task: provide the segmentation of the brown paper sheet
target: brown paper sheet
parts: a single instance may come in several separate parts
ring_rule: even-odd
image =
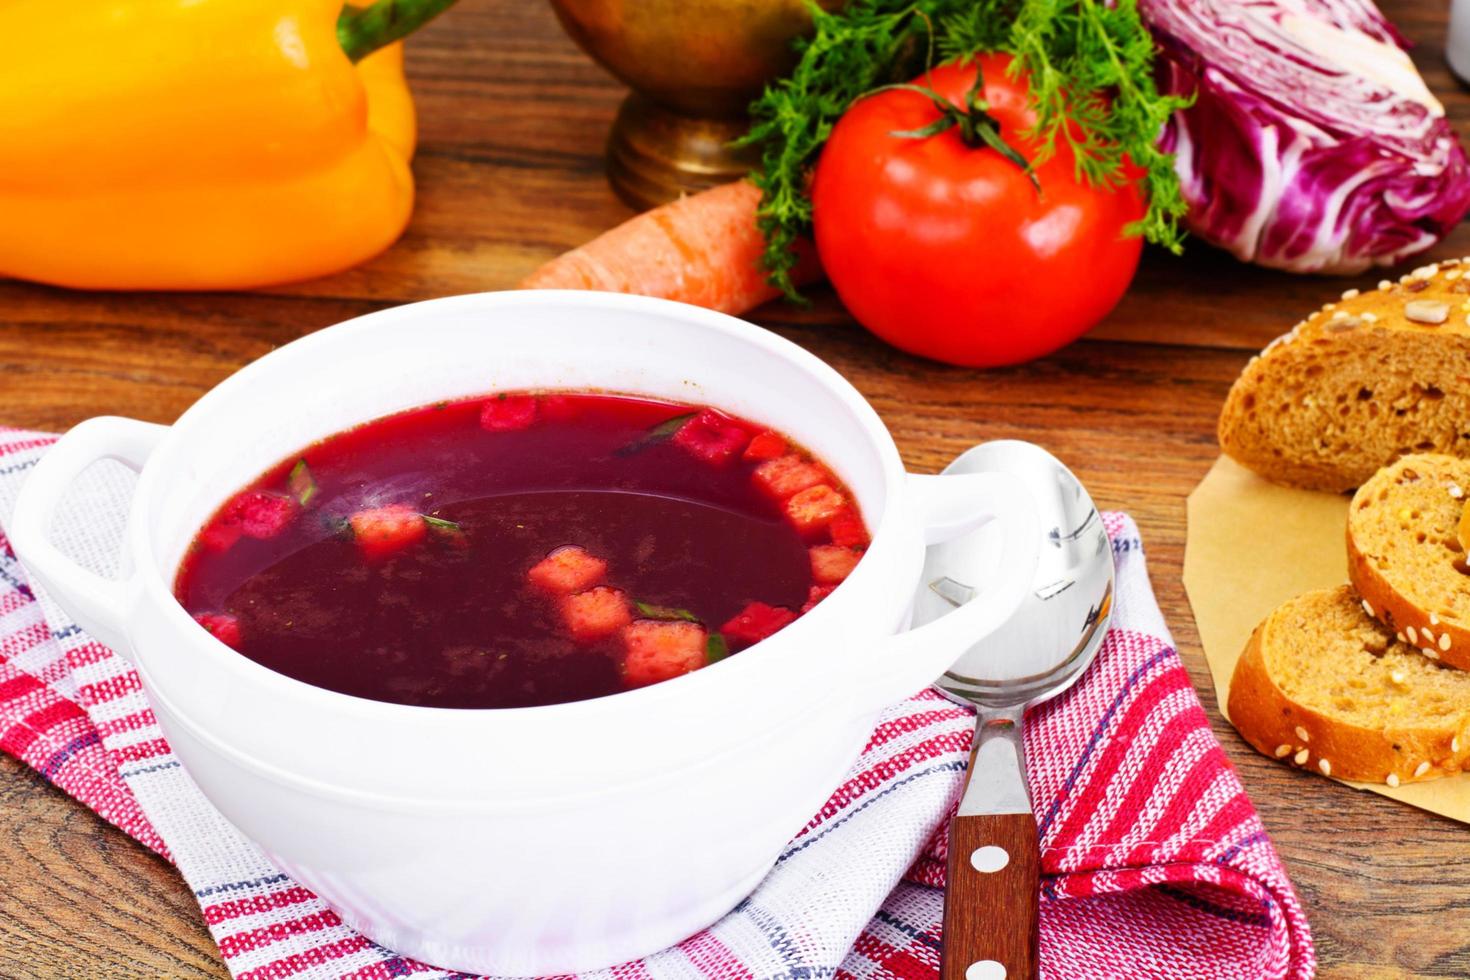
[[[1237,660],[1252,630],[1279,604],[1302,592],[1346,583],[1345,525],[1349,496],[1292,489],[1270,484],[1223,455],[1188,499],[1184,583],[1195,617],[1220,708],[1225,713],[1230,680]],[[1402,787],[1344,782],[1462,822],[1470,823],[1470,773]]]

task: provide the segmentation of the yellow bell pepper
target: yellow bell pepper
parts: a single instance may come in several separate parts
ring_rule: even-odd
[[[354,65],[337,36],[341,2],[320,0],[3,0],[0,11],[0,274],[73,287],[104,289],[239,289],[317,277],[352,266],[387,248],[405,228],[413,203],[414,112],[403,75],[401,44],[382,47]]]

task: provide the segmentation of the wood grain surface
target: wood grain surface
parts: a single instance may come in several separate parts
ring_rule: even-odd
[[[854,382],[888,422],[911,468],[931,472],[978,440],[1013,437],[1039,441],[1074,467],[1101,506],[1129,510],[1142,528],[1156,591],[1220,739],[1240,771],[1312,917],[1324,978],[1470,977],[1470,828],[1269,762],[1253,753],[1219,717],[1181,583],[1185,497],[1216,455],[1213,423],[1225,391],[1251,351],[1348,285],[1372,284],[1377,274],[1348,282],[1296,277],[1249,268],[1196,242],[1183,260],[1150,253],[1125,303],[1087,339],[1039,363],[989,373],[925,363],[885,347],[848,321],[828,296],[809,309],[767,308],[754,317],[823,357]],[[561,35],[547,6],[528,0],[466,0],[412,43],[408,61],[420,111],[422,147],[414,165],[421,197],[406,238],[374,262],[332,278],[250,295],[78,294],[18,283],[0,283],[0,423],[55,430],[104,412],[166,422],[239,366],[304,333],[393,303],[512,285],[540,262],[627,217],[602,177],[601,147],[622,92]],[[225,976],[189,891],[168,866],[10,759],[0,759],[0,978]],[[1385,10],[1418,46],[1414,56],[1463,136],[1470,121],[1470,98],[1456,86],[1442,63],[1446,3],[1387,0]],[[1470,235],[1463,226],[1434,255],[1470,254]],[[1270,561],[1270,528],[1241,528],[1260,539],[1262,561]]]

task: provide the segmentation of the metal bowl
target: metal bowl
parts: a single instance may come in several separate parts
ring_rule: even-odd
[[[751,150],[733,150],[728,144],[748,128],[747,107],[768,82],[788,71],[794,63],[793,40],[811,29],[811,18],[803,0],[550,0],[556,15],[571,38],[602,66],[632,89],[610,131],[607,150],[609,179],[618,195],[634,207],[645,208],[743,176],[757,160]],[[824,9],[837,9],[845,0],[820,0]]]

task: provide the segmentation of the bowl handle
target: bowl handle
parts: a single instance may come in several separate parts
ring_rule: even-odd
[[[866,708],[882,708],[931,684],[975,642],[1004,624],[1020,605],[1032,587],[1041,545],[1035,505],[1021,481],[1004,473],[909,475],[926,545],[941,543],[995,521],[1001,528],[999,564],[1005,572],[994,586],[938,619],[884,640],[868,673]]]
[[[106,459],[116,460],[138,472],[169,428],[120,417],[99,417],[82,422],[66,433],[44,454],[20,490],[8,534],[18,557],[30,573],[92,637],[126,655],[125,621],[126,617],[125,582],[103,577],[85,568],[62,553],[49,538],[54,514],[68,486],[91,464]]]

